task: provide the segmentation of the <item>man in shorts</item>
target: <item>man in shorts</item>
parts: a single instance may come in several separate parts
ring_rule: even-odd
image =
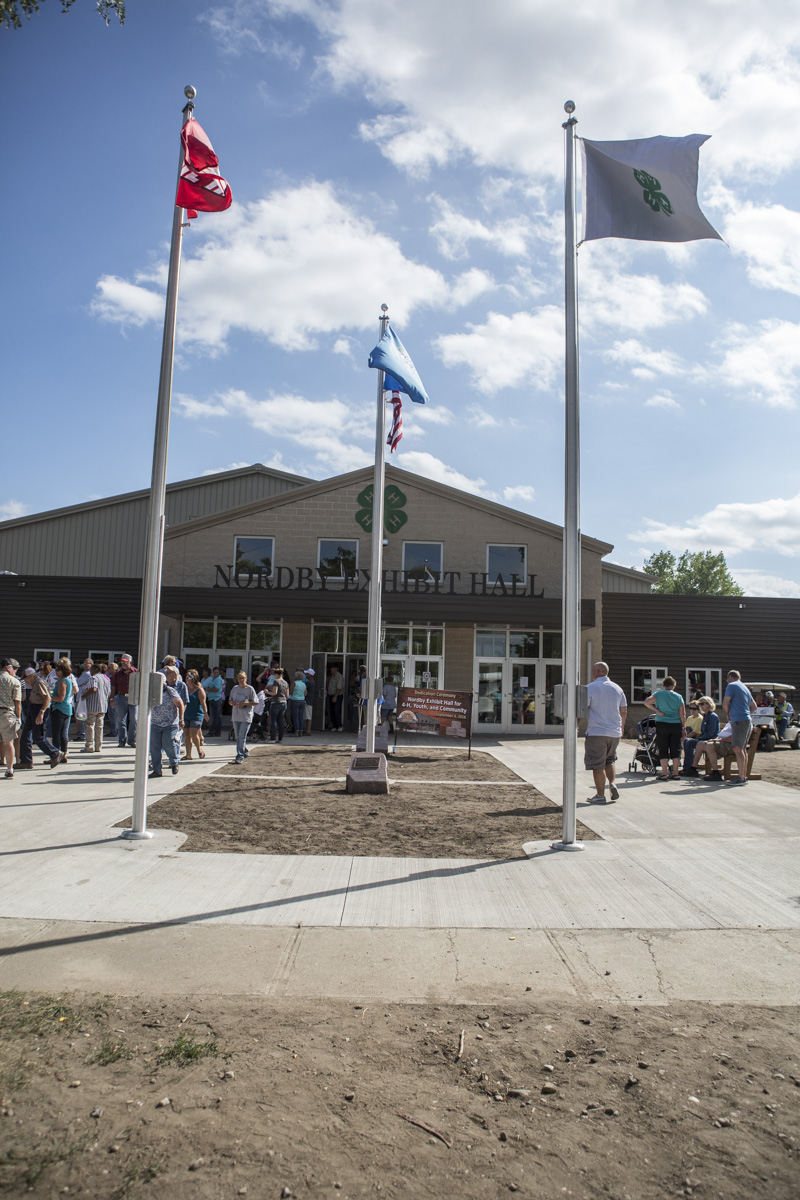
[[[587,721],[584,760],[586,769],[593,772],[596,795],[589,798],[589,803],[606,804],[605,788],[608,781],[611,802],[618,800],[619,793],[615,785],[615,766],[617,746],[622,735],[627,711],[627,701],[622,689],[610,680],[608,665],[602,661],[593,665],[593,681],[587,687],[588,698]]]
[[[727,674],[727,685],[723,701],[723,707],[732,728],[731,741],[737,763],[738,771],[737,777],[730,780],[728,784],[741,785],[747,784],[747,771],[745,750],[752,732],[752,723],[751,716],[757,707],[754,699],[748,688],[741,681],[740,672],[733,670]]]
[[[21,724],[21,684],[15,675],[20,665],[15,658],[1,658],[0,663],[0,754],[5,765],[5,778],[14,778],[15,740],[19,735]]]

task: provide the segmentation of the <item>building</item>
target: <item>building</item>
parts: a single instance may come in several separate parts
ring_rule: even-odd
[[[371,467],[318,482],[258,465],[168,485],[159,646],[192,666],[219,665],[226,675],[278,657],[288,669],[312,665],[319,681],[337,663],[348,682],[365,659],[372,506]],[[553,713],[553,690],[562,673],[561,621],[562,527],[462,491],[387,466],[383,596],[383,673],[401,683],[473,692],[475,732],[548,734],[559,732],[561,722]],[[148,492],[137,492],[0,523],[0,589],[4,616],[3,643],[21,662],[68,652],[75,659],[136,654]],[[681,688],[701,678],[712,696],[730,665],[761,678],[799,675],[798,602],[728,598],[651,596],[648,575],[603,561],[613,546],[593,538],[582,537],[581,673],[587,681],[592,661],[603,656],[630,697],[637,703],[666,672],[675,675]],[[318,688],[314,725],[323,726],[323,688]]]

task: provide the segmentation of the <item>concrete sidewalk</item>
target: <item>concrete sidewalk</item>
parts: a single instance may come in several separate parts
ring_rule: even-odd
[[[670,997],[794,1004],[800,979],[800,804],[794,791],[761,782],[738,788],[713,787],[700,780],[663,785],[640,775],[624,776],[619,803],[602,808],[580,804],[579,817],[603,837],[576,855],[552,851],[547,843],[527,847],[531,858],[506,861],[207,854],[177,854],[184,835],[157,830],[152,841],[122,841],[114,825],[131,812],[132,752],[113,748],[101,757],[81,756],[53,773],[43,766],[5,782],[0,793],[0,935],[3,986],[286,996],[340,995],[395,999],[508,999],[528,994],[663,1003]],[[561,742],[509,740],[478,743],[558,803],[561,795]],[[229,762],[230,744],[211,742],[207,759],[151,784],[151,801]],[[270,753],[279,774],[281,748]]]

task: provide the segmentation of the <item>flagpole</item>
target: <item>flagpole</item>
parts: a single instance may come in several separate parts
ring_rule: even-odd
[[[147,784],[150,724],[150,679],[156,669],[158,624],[164,539],[166,477],[178,288],[184,218],[184,209],[175,206],[173,216],[155,432],[141,605],[139,649],[139,697],[134,776],[132,828],[123,832],[122,837],[145,839],[153,836],[147,829]],[[182,111],[184,126],[192,116],[196,89],[189,84],[184,90],[187,102]],[[178,178],[184,161],[184,149],[181,143]]]
[[[369,589],[367,674],[368,678],[367,699],[367,714],[365,749],[367,753],[374,754],[377,705],[380,683],[381,593],[383,545],[385,472],[385,426],[384,371],[378,370],[375,461],[374,470],[370,584]],[[383,337],[389,321],[387,304],[382,304],[381,309],[379,341]]]
[[[563,680],[564,707],[562,840],[553,844],[553,848],[570,851],[583,850],[583,843],[576,841],[576,780],[579,677],[581,623],[580,618],[581,584],[579,389],[578,326],[576,272],[575,173],[574,102],[568,100],[563,107],[569,118],[563,125],[566,135],[565,193],[565,499],[562,600]]]

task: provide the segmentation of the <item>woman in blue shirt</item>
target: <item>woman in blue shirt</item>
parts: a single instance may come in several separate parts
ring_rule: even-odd
[[[720,726],[719,719],[715,711],[715,703],[710,697],[702,696],[697,702],[703,718],[701,728],[697,737],[688,738],[684,739],[684,766],[681,774],[685,776],[698,776],[699,772],[694,765],[694,758],[696,747],[700,741],[709,741],[718,737]]]
[[[686,711],[683,697],[675,691],[676,680],[668,675],[663,681],[663,689],[654,693],[644,701],[645,706],[655,713],[657,746],[660,760],[661,774],[656,778],[660,781],[675,780],[679,778],[682,735],[685,731]],[[669,773],[669,764],[672,760],[672,774]]]
[[[293,687],[290,699],[293,731],[297,737],[302,737],[305,720],[305,706],[306,692],[305,673],[300,669],[295,672]]]
[[[72,713],[72,700],[73,688],[71,663],[66,659],[61,659],[55,668],[56,682],[52,692],[51,715],[52,741],[59,754],[55,759],[51,759],[51,767],[68,761],[69,729]]]

